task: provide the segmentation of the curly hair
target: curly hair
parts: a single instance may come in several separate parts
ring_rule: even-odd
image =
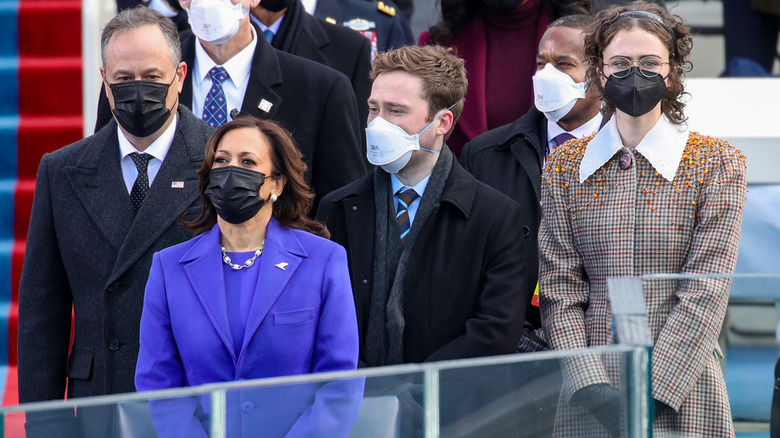
[[[586,76],[599,93],[604,102],[602,112],[607,118],[615,113],[615,107],[604,95],[604,88],[601,82],[601,77],[604,65],[603,52],[618,32],[639,28],[655,36],[666,46],[670,54],[669,64],[668,87],[661,101],[661,111],[672,123],[681,124],[687,120],[683,112],[685,105],[683,98],[685,94],[683,83],[684,74],[691,70],[692,65],[688,59],[692,46],[689,28],[684,25],[681,17],[671,14],[658,5],[639,0],[622,7],[612,7],[601,11],[596,15],[594,23],[585,31],[585,61],[591,63]],[[661,17],[666,27],[652,18],[621,17],[620,14],[629,11],[646,11]]]
[[[323,223],[308,218],[307,214],[313,206],[314,196],[304,178],[306,167],[301,155],[290,134],[283,128],[274,122],[249,116],[242,116],[218,128],[206,144],[203,165],[198,172],[200,197],[202,208],[199,217],[192,221],[185,221],[184,225],[199,235],[210,230],[217,222],[217,211],[205,193],[209,183],[210,175],[218,146],[227,133],[236,129],[249,128],[256,129],[266,138],[271,149],[271,163],[274,170],[286,179],[286,183],[273,206],[273,215],[283,226],[307,231],[322,237],[329,238],[329,232]]]
[[[395,71],[403,71],[418,77],[422,80],[422,86],[423,98],[427,101],[429,109],[429,121],[433,119],[438,111],[451,107],[454,118],[453,127],[462,112],[468,83],[465,67],[465,61],[455,55],[453,49],[437,45],[431,46],[407,46],[378,55],[373,62],[371,75],[371,79],[376,79],[380,74]]]
[[[483,0],[438,0],[441,13],[441,20],[429,29],[431,43],[445,45],[461,29],[483,14],[485,7]],[[563,16],[579,14],[589,15],[590,0],[541,0],[542,8],[553,21]]]

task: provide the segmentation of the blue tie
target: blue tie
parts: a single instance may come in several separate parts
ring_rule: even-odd
[[[565,132],[558,135],[553,138],[548,146],[547,154],[551,153],[553,149],[561,145],[567,141],[576,138],[572,134]]]
[[[263,32],[267,41],[270,43],[272,43],[272,41],[275,35],[274,32],[269,29],[267,29],[263,31]]]
[[[403,187],[398,191],[397,195],[399,199],[396,210],[397,210],[396,219],[399,225],[401,244],[403,246],[410,231],[411,223],[408,211],[409,205],[419,196],[413,188]]]
[[[222,66],[215,66],[209,71],[209,75],[212,81],[212,85],[205,99],[202,119],[212,127],[218,127],[223,125],[227,120],[227,107],[226,98],[221,84],[230,77],[227,72]]]

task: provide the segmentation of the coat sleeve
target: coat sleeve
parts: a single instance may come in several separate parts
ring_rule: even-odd
[[[136,368],[135,383],[138,391],[145,391],[170,388],[185,387],[185,374],[184,367],[178,352],[172,329],[166,289],[164,271],[159,253],[155,253],[146,287],[140,329],[140,350]],[[207,430],[197,417],[198,409],[198,400],[193,397],[180,397],[182,398],[150,400],[150,409],[155,427],[160,438],[173,437],[208,437]]]
[[[51,155],[43,156],[39,167],[22,272],[19,295],[18,368],[19,399],[22,403],[65,398],[66,375],[71,326],[72,293],[59,246],[52,209],[52,195],[50,187],[49,170]]]
[[[311,172],[312,177],[311,181],[315,194],[315,208],[326,194],[355,180],[364,175],[366,171],[361,152],[363,148],[359,143],[360,138],[357,107],[355,95],[347,78],[340,73],[327,93],[323,93],[325,105],[322,106],[320,129],[314,154]]]
[[[728,302],[731,279],[692,279],[680,281],[675,295],[676,301],[658,336],[653,352],[652,369],[652,385],[654,398],[677,410],[694,388],[707,362],[714,354]],[[681,270],[683,274],[703,273],[730,274],[734,272],[739,247],[743,208],[746,197],[746,172],[745,163],[741,153],[726,144],[722,144],[718,168],[709,172],[709,179],[701,191],[697,205],[697,219],[688,255]]]
[[[516,346],[521,337],[524,323],[527,304],[530,300],[528,282],[527,264],[523,257],[525,243],[522,234],[520,206],[503,197],[506,201],[504,205],[494,203],[494,208],[503,212],[488,224],[491,230],[486,240],[483,275],[474,316],[466,321],[464,334],[455,338],[432,353],[425,361],[435,361],[513,353],[518,351]]]
[[[590,303],[590,289],[582,258],[575,244],[573,231],[570,226],[566,188],[569,183],[562,179],[563,172],[546,171],[543,176],[541,189],[542,217],[539,234],[539,247],[540,267],[539,271],[540,305],[542,324],[547,333],[552,348],[556,350],[582,349],[590,346],[585,321],[585,312]],[[564,393],[567,397],[583,387],[600,383],[610,383],[609,378],[599,356],[588,355],[570,359],[563,362],[564,374]],[[549,161],[558,160],[561,154],[550,156]],[[576,172],[565,172],[576,179]],[[557,164],[548,167],[554,168]]]
[[[336,245],[324,270],[322,297],[322,305],[319,321],[312,369],[312,373],[352,370],[356,369],[358,357],[358,340],[356,315],[352,295],[345,251],[343,247]],[[315,393],[314,401],[302,414],[287,434],[288,437],[309,437],[314,436],[347,437],[357,417],[362,400],[364,384],[364,378],[354,378],[329,382],[321,385]]]

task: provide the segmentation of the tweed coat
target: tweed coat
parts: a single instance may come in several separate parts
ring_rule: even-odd
[[[543,217],[540,232],[540,300],[543,323],[554,349],[572,349],[612,344],[613,337],[606,279],[655,273],[732,273],[735,267],[746,188],[744,155],[724,141],[691,132],[671,182],[640,151],[619,146],[600,168],[585,178],[578,173],[591,138],[570,141],[549,155],[542,182]],[[730,279],[704,280],[670,280],[645,282],[644,291],[654,348],[652,355],[652,396],[676,411],[662,414],[654,424],[655,436],[733,436],[730,408],[718,357],[722,355],[716,343],[727,305]],[[619,387],[619,362],[589,356],[564,363],[565,380],[556,423],[557,436],[610,436],[585,411],[568,403],[572,393],[591,384],[606,383]],[[624,171],[618,164],[619,156],[628,153],[634,164]],[[599,134],[616,128],[612,119]]]
[[[205,144],[213,130],[184,107],[179,106],[177,127],[171,146],[139,211],[135,213],[122,175],[116,125],[114,120],[92,136],[43,156],[39,168],[19,292],[18,378],[20,402],[30,402],[64,398],[67,389],[68,398],[128,392],[135,391],[133,380],[139,345],[139,330],[144,290],[154,252],[189,239],[193,234],[176,222],[186,210],[192,218],[199,212],[197,170],[201,167]],[[72,306],[75,312],[75,329],[72,348],[69,352]],[[172,188],[172,182],[183,182],[183,188]]]

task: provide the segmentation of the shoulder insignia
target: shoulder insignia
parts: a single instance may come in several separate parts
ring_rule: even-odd
[[[371,21],[361,18],[354,18],[354,19],[344,22],[344,26],[348,27],[356,31],[364,31],[372,29],[376,27],[375,22]]]
[[[331,24],[337,24],[337,22],[334,18],[330,17],[327,17],[326,16],[325,21]]]
[[[396,14],[396,9],[392,6],[386,5],[383,1],[379,1],[377,4],[377,8],[379,11],[384,13],[389,16],[394,17]]]

